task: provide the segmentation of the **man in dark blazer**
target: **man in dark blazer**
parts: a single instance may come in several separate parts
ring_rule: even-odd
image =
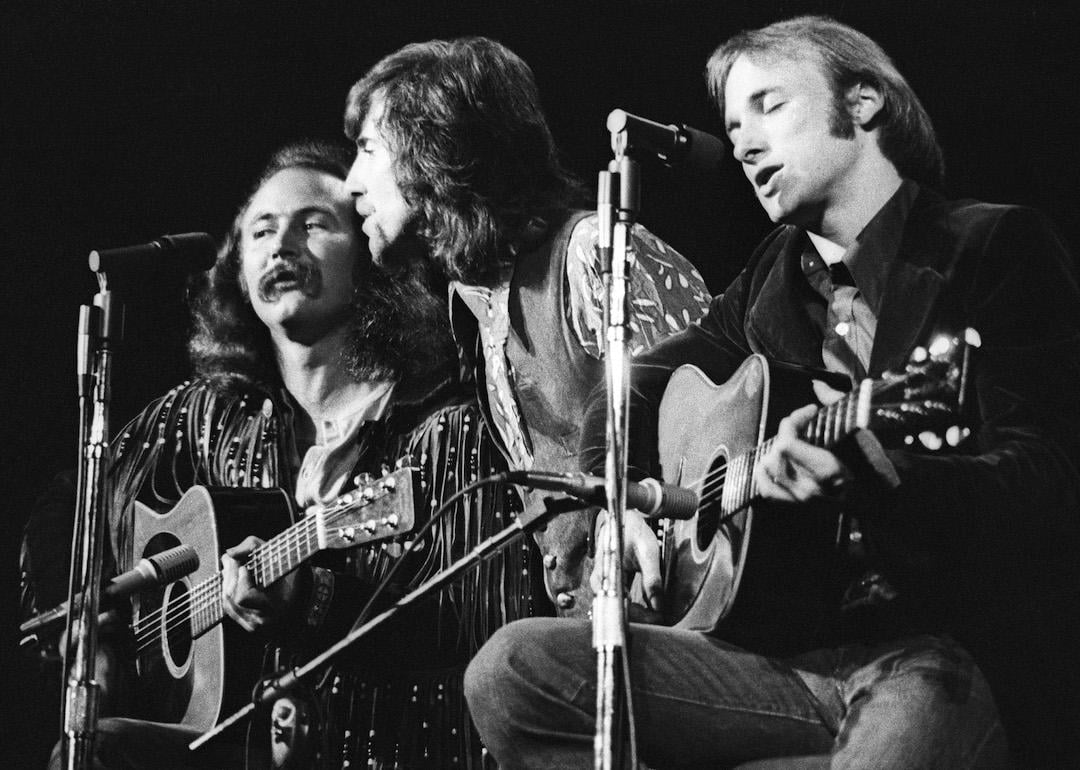
[[[946,201],[934,191],[944,172],[940,150],[923,106],[879,46],[861,33],[823,17],[802,17],[734,36],[709,61],[708,77],[735,154],[765,211],[779,225],[698,325],[660,344],[634,365],[631,474],[659,475],[658,405],[674,369],[690,362],[721,384],[752,354],[761,354],[779,369],[822,372],[811,388],[823,404],[839,396],[824,380],[857,383],[903,366],[917,346],[928,346],[937,334],[979,333],[963,415],[967,429],[937,454],[917,442],[890,444],[873,430],[857,430],[828,450],[803,439],[819,405],[801,407],[779,422],[777,436],[752,466],[752,487],[773,514],[790,516],[793,526],[828,509],[842,516],[844,561],[858,566],[829,633],[809,633],[793,617],[765,618],[768,633],[733,635],[632,624],[628,641],[640,756],[651,766],[732,766],[949,767],[1050,766],[1076,759],[1080,703],[1076,651],[1080,438],[1080,294],[1067,251],[1038,213],[1018,207]],[[594,730],[595,664],[588,625],[526,621],[503,628],[474,659],[466,683],[471,709],[491,752],[509,767],[564,767],[589,761]],[[627,512],[624,563],[641,573],[645,603],[657,614],[665,608],[656,537],[636,511]],[[603,468],[603,409],[596,407],[585,429],[587,469]]]

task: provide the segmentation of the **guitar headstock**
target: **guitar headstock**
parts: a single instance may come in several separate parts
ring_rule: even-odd
[[[904,435],[906,443],[911,444],[918,438],[927,448],[938,449],[945,443],[955,445],[967,435],[967,431],[959,426],[967,382],[967,372],[971,349],[980,346],[979,334],[973,329],[967,329],[962,337],[938,335],[927,348],[917,347],[902,370],[887,373],[870,386],[870,404],[868,426],[883,434]]]
[[[374,481],[363,479],[357,489],[336,499],[316,515],[322,517],[325,542],[321,547],[337,549],[348,548],[410,532],[415,525],[414,492],[414,468],[402,467]]]

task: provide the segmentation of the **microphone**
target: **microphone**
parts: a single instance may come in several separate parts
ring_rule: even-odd
[[[727,151],[723,142],[720,138],[685,125],[662,124],[616,109],[609,114],[606,125],[611,134],[625,132],[627,140],[627,150],[638,149],[653,153],[668,166],[684,165],[710,173],[717,172]]]
[[[216,257],[216,243],[208,233],[193,232],[165,236],[145,244],[111,249],[90,251],[88,261],[90,270],[94,272],[106,272],[133,270],[159,269],[163,266],[171,266],[185,272],[193,272],[205,270],[212,266]]]
[[[699,504],[699,496],[694,491],[648,478],[641,482],[626,481],[626,503],[628,508],[635,508],[650,517],[681,519],[691,519],[695,514]],[[531,488],[562,492],[592,505],[607,506],[605,478],[576,473],[563,473],[520,471],[512,471],[508,474],[510,482]]]
[[[195,571],[199,566],[199,557],[190,545],[182,544],[170,549],[140,560],[134,568],[114,578],[103,588],[100,599],[101,610],[116,605],[119,600],[146,588],[173,582]],[[24,622],[19,628],[22,633],[32,633],[65,619],[68,615],[69,603],[65,602]],[[76,601],[81,601],[81,594]]]

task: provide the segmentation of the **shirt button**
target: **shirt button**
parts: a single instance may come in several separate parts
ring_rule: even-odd
[[[841,321],[835,327],[836,333],[841,336],[845,336],[849,333],[850,329],[850,325],[846,322]]]

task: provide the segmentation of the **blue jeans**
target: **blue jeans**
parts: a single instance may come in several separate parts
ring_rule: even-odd
[[[752,654],[700,633],[664,627],[631,624],[628,647],[640,759],[653,767],[726,767],[757,760],[785,757],[785,761],[754,765],[758,767],[925,768],[1006,768],[1009,762],[1005,738],[988,685],[968,655],[950,641],[928,636],[910,638],[872,647],[851,645],[780,661]],[[588,621],[539,618],[518,621],[500,629],[478,653],[466,673],[466,694],[473,717],[486,744],[502,768],[583,768],[592,766],[595,716],[595,655]]]

